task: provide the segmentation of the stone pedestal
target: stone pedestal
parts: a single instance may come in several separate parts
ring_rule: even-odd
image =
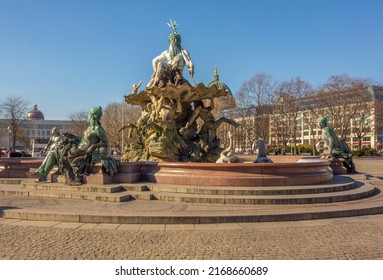
[[[330,161],[330,163],[329,167],[332,169],[333,175],[342,175],[347,173],[347,171],[345,167],[344,168],[342,161],[338,158],[340,157],[333,157]]]
[[[1,159],[0,160],[0,178],[27,178],[31,176],[32,169],[38,168],[41,164],[43,160],[35,159],[30,159],[26,160],[23,158],[3,158]]]
[[[323,160],[318,156],[304,156],[300,158],[297,162],[317,162]]]
[[[98,163],[93,166],[92,171],[86,178],[86,183],[95,184],[106,184],[129,183],[134,183],[139,182],[143,180],[143,171],[142,171],[144,163],[142,162],[129,163],[121,162],[118,171],[118,173],[113,176],[107,174],[103,168],[101,163]]]

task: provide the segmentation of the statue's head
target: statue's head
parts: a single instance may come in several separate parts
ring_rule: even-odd
[[[102,113],[102,107],[100,106],[95,106],[90,109],[88,113],[88,122],[91,123],[93,121],[99,121],[101,119]]]
[[[327,126],[327,118],[325,117],[322,117],[318,118],[318,123],[320,128],[323,128]]]
[[[176,53],[178,53],[181,49],[181,37],[179,33],[177,31],[177,25],[175,21],[170,20],[170,23],[168,23],[168,26],[172,28],[173,32],[173,33],[169,35],[168,40],[170,44],[170,48]]]
[[[168,38],[169,43],[173,46],[181,46],[181,37],[179,33],[175,32],[171,34],[170,34]]]
[[[60,134],[58,129],[55,127],[53,127],[51,133],[53,135],[59,135]]]

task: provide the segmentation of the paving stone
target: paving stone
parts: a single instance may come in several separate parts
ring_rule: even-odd
[[[118,230],[123,231],[127,230],[125,231],[139,231],[140,227],[141,229],[142,224],[120,224],[117,229]]]
[[[56,225],[60,223],[59,222],[49,221],[35,221],[25,220],[21,220],[14,223],[12,224],[14,225],[25,226],[29,226],[46,227],[51,227]]]
[[[140,228],[139,230],[142,231],[154,230],[157,231],[164,231],[165,229],[165,224],[143,224]]]
[[[193,224],[166,224],[165,230],[170,231],[176,230],[179,231],[184,231],[195,230],[195,225]]]
[[[195,224],[196,231],[197,230],[217,230],[218,228],[217,224]]]
[[[237,229],[235,230],[239,229],[243,229],[242,228],[239,224],[235,223],[225,223],[221,224],[217,224],[217,227],[220,229],[224,230],[231,229],[229,230]]]
[[[10,224],[21,221],[22,220],[14,219],[2,219],[1,221],[0,219],[0,224]]]
[[[113,230],[119,227],[120,224],[110,224],[106,223],[104,224],[99,224],[94,227],[94,229],[110,230]]]
[[[61,222],[63,223],[59,223],[53,226],[55,228],[65,228],[76,229],[82,226],[83,225],[85,224],[81,223],[75,223],[65,222]]]
[[[86,223],[82,224],[79,228],[78,226],[78,229],[83,230],[96,228],[95,227],[99,224],[95,223]]]

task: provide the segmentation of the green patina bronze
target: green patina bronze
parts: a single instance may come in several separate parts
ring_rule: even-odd
[[[322,129],[322,133],[320,141],[317,142],[316,146],[317,150],[321,153],[322,158],[343,158],[343,164],[349,173],[355,173],[355,166],[352,158],[352,154],[346,142],[343,140],[339,140],[335,132],[332,128],[328,126],[328,121],[326,117],[320,117],[318,120],[319,127]]]
[[[107,137],[105,131],[100,122],[102,114],[102,109],[99,105],[89,110],[87,120],[89,125],[84,133],[82,138],[69,133],[65,133],[60,135],[57,129],[52,129],[52,136],[46,151],[46,157],[42,164],[33,175],[39,175],[37,182],[47,181],[48,174],[56,165],[58,168],[58,172],[65,175],[65,180],[68,185],[78,185],[84,183],[85,175],[87,175],[93,164],[101,162],[105,170],[108,174],[113,175],[117,173],[119,162],[108,155],[109,150]]]

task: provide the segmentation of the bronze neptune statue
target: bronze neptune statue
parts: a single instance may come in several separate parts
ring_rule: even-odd
[[[142,110],[141,116],[136,123],[127,124],[124,129],[129,129],[129,136],[136,138],[126,148],[121,160],[133,162],[135,161],[216,162],[222,150],[217,134],[217,130],[222,123],[226,123],[236,126],[240,125],[233,120],[223,117],[216,120],[212,113],[214,106],[214,99],[229,94],[225,88],[219,88],[215,85],[208,87],[201,83],[197,85],[194,81],[194,65],[190,57],[189,52],[181,47],[181,37],[176,28],[177,24],[171,20],[169,25],[173,31],[169,37],[170,48],[153,59],[152,63],[154,72],[148,84],[145,89],[137,93],[137,87],[133,87],[131,94],[125,96],[125,100],[128,104],[141,106]],[[183,77],[183,70],[186,65],[193,80],[193,86]]]

